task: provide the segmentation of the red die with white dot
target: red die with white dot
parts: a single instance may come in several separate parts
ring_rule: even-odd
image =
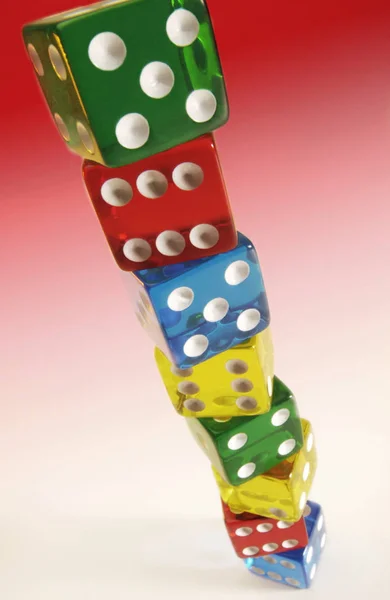
[[[103,230],[115,258],[120,268],[126,271],[146,269],[184,262],[222,253],[234,248],[237,243],[237,236],[215,144],[211,133],[133,164],[117,168],[108,168],[91,161],[84,161],[83,169],[86,186]]]
[[[226,527],[237,555],[241,558],[265,556],[265,555],[285,552],[289,550],[302,548],[306,546],[308,542],[308,536],[305,521],[303,517],[294,523],[290,523],[280,520],[262,517],[248,513],[243,513],[239,515],[233,513],[226,504],[222,501],[225,523]]]

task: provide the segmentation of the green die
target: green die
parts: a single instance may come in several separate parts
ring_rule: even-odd
[[[223,77],[208,10],[203,0],[107,0],[102,2],[49,17],[25,26],[23,31],[26,47],[52,114],[60,133],[70,149],[84,157],[111,167],[116,167],[132,163],[191,140],[224,124],[228,118],[228,106]]]
[[[188,425],[198,443],[222,477],[232,485],[239,485],[253,478],[266,472],[293,454],[300,450],[303,444],[303,436],[301,422],[293,393],[275,376],[271,410],[267,413],[251,417],[237,417],[226,420],[209,418],[186,418]]]

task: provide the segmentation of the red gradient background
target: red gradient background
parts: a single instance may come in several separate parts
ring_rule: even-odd
[[[390,535],[388,520],[371,531],[372,553],[367,556],[364,534],[356,525],[371,508],[377,517],[390,500],[388,444],[390,335],[390,168],[390,3],[386,0],[281,0],[277,2],[209,0],[230,99],[231,119],[217,134],[218,148],[238,228],[252,239],[258,250],[269,294],[278,375],[295,391],[302,415],[310,419],[316,431],[320,462],[312,497],[325,506],[334,542],[329,548],[316,598],[327,598],[335,579],[355,576],[356,594],[383,590],[386,572],[384,542]],[[79,159],[67,151],[51,121],[23,47],[20,30],[24,22],[79,5],[78,0],[20,0],[7,6],[1,38],[1,178],[0,261],[2,292],[0,296],[1,341],[0,514],[7,523],[21,523],[19,540],[38,518],[128,519],[135,515],[190,520],[220,515],[217,493],[207,465],[168,403],[153,361],[152,348],[131,312],[118,272],[83,189]],[[209,551],[216,565],[220,556],[237,567],[224,534],[214,525],[218,541]],[[224,575],[224,599],[240,584],[233,569]],[[29,579],[29,598],[47,598]],[[13,560],[5,558],[5,570],[18,567],[17,551]],[[185,582],[164,583],[179,595]],[[171,540],[177,555],[183,546]],[[365,563],[365,570],[356,574],[356,565]],[[260,583],[251,579],[251,584],[258,594]],[[12,528],[7,532],[18,549]]]

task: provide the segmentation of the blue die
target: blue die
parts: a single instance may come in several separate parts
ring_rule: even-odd
[[[249,239],[238,233],[238,244],[233,250],[214,256],[158,268],[137,271],[133,274],[138,283],[137,304],[136,312],[139,320],[156,344],[177,367],[184,368],[191,367],[242,342],[265,329],[269,324],[270,319],[267,299],[260,267],[255,249]]]
[[[306,506],[304,514],[309,541],[306,547],[277,554],[268,555],[257,558],[249,558],[244,561],[250,571],[265,578],[280,582],[298,588],[309,588],[316,573],[319,560],[326,541],[326,534],[323,513],[320,505],[313,502],[309,501]]]

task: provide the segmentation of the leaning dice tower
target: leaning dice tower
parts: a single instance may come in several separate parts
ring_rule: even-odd
[[[317,464],[311,423],[300,418],[294,395],[273,373],[273,353],[268,303],[258,257],[252,241],[235,229],[213,133],[228,121],[228,105],[223,76],[209,13],[204,0],[108,0],[45,18],[24,27],[24,42],[58,131],[70,149],[81,156],[86,187],[112,253],[133,296],[138,319],[156,345],[155,359],[168,395],[177,413],[185,419],[193,436],[210,461],[221,496],[225,524],[236,553],[253,573],[298,588],[307,588],[313,580],[326,537],[321,507],[308,499]]]

